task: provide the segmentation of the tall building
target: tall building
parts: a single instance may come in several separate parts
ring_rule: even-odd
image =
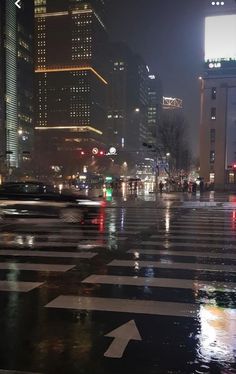
[[[30,154],[32,138],[33,114],[32,96],[33,90],[33,74],[32,51],[32,28],[33,2],[30,0],[22,4],[21,11],[17,8],[14,1],[0,0],[0,139],[0,153],[2,164],[2,170],[4,164],[8,168],[17,168],[24,159],[28,159]]]
[[[110,62],[109,91],[108,108],[108,118],[109,140],[112,144],[122,149],[130,151],[139,151],[143,142],[146,141],[148,134],[147,122],[148,104],[148,69],[142,58],[131,51],[128,46],[123,43],[113,43],[110,49],[111,53]]]
[[[162,86],[161,81],[158,75],[157,74],[155,75],[153,74],[148,76],[148,128],[148,132],[149,136],[148,143],[156,145],[158,141],[158,126],[160,123],[162,119],[162,112],[163,108],[162,107],[163,103],[162,102],[163,98],[162,91]]]
[[[64,152],[81,150],[84,146],[90,148],[103,139],[106,131],[107,101],[107,65],[108,61],[107,52],[107,34],[104,22],[104,0],[83,1],[79,0],[35,0],[35,65],[36,87],[36,127],[39,149],[45,145],[49,151],[52,140],[56,146],[57,152],[53,151],[47,158],[52,163],[57,161],[59,152],[61,161],[66,158]]]
[[[205,21],[205,73],[201,80],[201,113],[200,136],[200,172],[205,181],[214,183],[216,189],[236,189],[236,46],[235,42],[236,28],[236,4],[232,13],[232,7],[229,12],[227,7],[219,14],[208,16]]]

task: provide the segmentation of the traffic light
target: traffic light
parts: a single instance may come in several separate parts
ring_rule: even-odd
[[[83,151],[80,152],[81,155],[85,155],[85,152]]]
[[[102,156],[106,153],[104,151],[100,151],[99,154],[101,156]]]
[[[232,166],[233,169],[236,170],[236,164],[235,162]]]

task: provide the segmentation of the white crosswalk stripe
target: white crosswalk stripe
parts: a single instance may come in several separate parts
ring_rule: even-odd
[[[236,249],[236,245],[230,244],[204,243],[199,243],[198,238],[195,238],[196,242],[188,242],[189,237],[188,239],[187,236],[185,241],[179,242],[175,242],[171,241],[171,242],[164,241],[158,240],[160,241],[145,241],[141,242],[142,247],[143,246],[161,246],[165,248],[176,247],[191,247],[195,246],[199,248],[213,248],[217,249],[224,248],[224,250],[234,250]]]
[[[46,308],[52,308],[78,310],[101,311],[105,311],[125,313],[145,314],[154,315],[176,316],[183,317],[196,317],[198,311],[198,307],[194,304],[183,303],[161,302],[156,301],[136,300],[105,298],[86,297],[68,296],[59,296],[48,304],[47,303]]]
[[[130,250],[126,253],[134,254],[137,259],[140,254],[143,255],[148,255],[165,256],[169,256],[198,257],[214,258],[219,259],[223,259],[221,258],[236,260],[236,254],[220,252],[221,253],[212,252],[188,251],[190,250],[181,251],[177,250],[173,251],[167,250],[150,250],[136,249],[138,250],[133,249],[135,250]]]
[[[107,265],[109,266],[122,267],[143,268],[147,267],[145,268],[176,269],[188,270],[203,271],[226,272],[230,272],[235,273],[236,271],[236,264],[235,266],[227,265],[207,264],[195,263],[184,263],[178,262],[174,263],[170,261],[166,260],[162,262],[160,261],[141,261],[119,260],[113,260]]]
[[[90,259],[96,256],[97,254],[98,253],[86,252],[68,252],[48,251],[37,251],[33,250],[29,251],[23,250],[18,251],[16,250],[1,250],[0,248],[0,256],[4,256],[25,257],[44,257],[65,258],[73,258],[86,259]]]
[[[188,289],[199,290],[209,290],[214,291],[218,290],[222,291],[229,291],[236,292],[236,283],[226,282],[211,282],[189,279],[191,280],[185,279],[163,278],[147,277],[128,276],[100,275],[92,275],[82,281],[84,282],[82,283],[99,284],[122,285],[141,286],[155,287],[174,288]]]
[[[210,237],[211,236],[215,236],[220,234],[222,236],[230,236],[232,239],[234,235],[235,237],[236,235],[236,231],[226,231],[228,230],[222,231],[218,230],[213,232],[201,230],[200,229],[198,230],[188,230],[188,234],[186,235],[200,235],[205,236],[205,235]],[[163,234],[165,233],[169,235],[180,233],[178,234],[186,234],[186,230],[178,230],[171,228],[167,231],[163,229],[159,229],[158,232],[158,233]]]
[[[174,230],[178,229],[183,230],[184,228],[186,233],[186,229],[187,227],[189,233],[189,230],[193,230],[197,231],[198,230],[206,232],[210,232],[213,231],[220,232],[217,230],[225,228],[224,232],[230,232],[235,233],[236,231],[234,227],[233,229],[231,224],[229,227],[220,225],[219,226],[215,225],[208,224],[198,225],[188,224],[190,225],[184,224],[186,225],[178,224],[177,222],[170,225],[169,229]]]
[[[51,264],[49,264],[23,263],[13,263],[4,262],[0,263],[0,268],[1,270],[20,271],[18,270],[26,271],[30,271],[49,272],[66,272],[74,268],[76,266],[72,265]]]
[[[153,235],[149,238],[154,239],[161,239],[165,240],[172,239],[191,240],[204,241],[215,241],[220,242],[225,241],[236,242],[236,238],[232,237],[228,238],[229,237],[216,236],[216,235],[212,238],[211,236],[201,237],[197,235],[195,236],[191,236],[190,234],[182,235],[176,235],[169,233],[165,235]]]
[[[0,291],[3,292],[19,292],[26,293],[31,291],[43,285],[43,283],[35,282],[31,282],[9,281],[0,281]],[[0,372],[1,374],[1,370]]]
[[[21,371],[17,371],[7,370],[1,370],[0,368],[0,374],[41,374],[39,373],[27,372],[23,371],[25,372]]]

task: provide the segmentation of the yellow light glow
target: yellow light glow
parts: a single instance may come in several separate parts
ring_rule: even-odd
[[[83,67],[69,66],[71,67],[55,67],[39,68],[35,70],[35,73],[45,73],[64,72],[68,72],[89,70],[93,72],[103,83],[107,85],[109,83],[92,67],[87,66]]]
[[[69,14],[69,12],[67,11],[62,11],[64,12],[59,12],[41,13],[37,13],[35,14],[35,18],[53,17],[64,16],[68,16]],[[72,14],[78,14],[91,13],[94,12],[90,9],[83,9],[81,10],[77,9],[72,11]]]
[[[104,134],[99,130],[90,126],[49,126],[47,127],[35,127],[35,130],[65,130],[74,129],[79,131],[77,132],[84,132],[89,131],[94,132],[100,135]]]

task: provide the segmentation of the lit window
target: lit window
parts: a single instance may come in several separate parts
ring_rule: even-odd
[[[210,151],[210,163],[214,163],[215,161],[215,151]]]
[[[216,100],[216,97],[217,91],[216,87],[213,87],[211,91],[211,96],[212,100]]]
[[[229,184],[234,184],[235,182],[235,175],[232,171],[231,173],[230,171],[228,179]]]
[[[216,108],[214,107],[212,108],[211,109],[211,118],[212,120],[216,120]]]

